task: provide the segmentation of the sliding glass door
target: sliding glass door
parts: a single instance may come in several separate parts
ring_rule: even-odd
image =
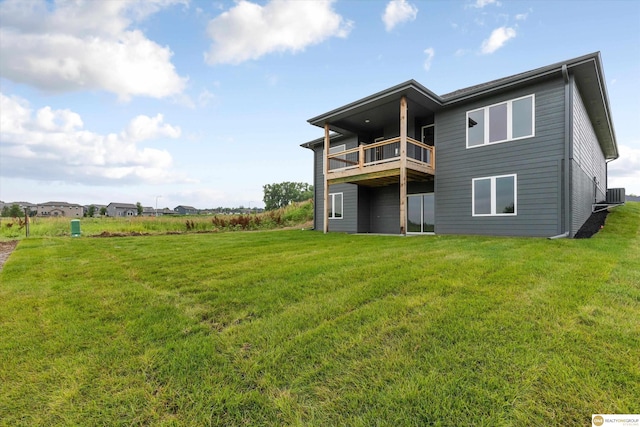
[[[434,232],[434,219],[435,215],[434,202],[434,194],[433,193],[410,195],[407,198],[407,233],[423,233]]]

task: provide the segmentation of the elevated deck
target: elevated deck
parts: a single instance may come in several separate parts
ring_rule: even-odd
[[[403,159],[400,152],[401,137],[396,137],[371,144],[361,145],[359,147],[334,153],[330,153],[327,157],[329,163],[328,168],[327,179],[329,184],[350,183],[367,186],[382,186],[393,182],[397,182],[400,176]],[[435,151],[433,146],[429,146],[411,138],[407,138],[406,155],[404,159],[408,181],[427,181],[433,179],[435,172]]]

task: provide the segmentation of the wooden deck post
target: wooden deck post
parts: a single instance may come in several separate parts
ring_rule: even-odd
[[[324,199],[323,210],[323,228],[325,234],[329,231],[329,223],[328,225],[329,215],[328,205],[329,195],[328,193],[329,189],[328,181],[329,161],[328,157],[330,146],[329,127],[329,123],[325,123],[324,128],[325,132],[324,137],[324,155],[323,164],[324,172],[323,170],[324,180],[324,190],[323,195]]]
[[[399,178],[400,192],[400,232],[402,235],[406,235],[406,213],[407,191],[407,101],[405,96],[402,96],[400,102],[400,174]]]

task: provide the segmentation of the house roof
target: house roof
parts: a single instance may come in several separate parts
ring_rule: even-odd
[[[116,208],[133,209],[137,209],[137,207],[135,204],[125,203],[121,203],[111,202],[107,207],[112,206]]]
[[[183,205],[180,205],[173,209],[176,210],[179,208],[182,208],[186,210],[198,210],[195,207]]]
[[[67,202],[49,201],[49,202],[38,204],[38,206],[48,206],[67,207],[82,207],[81,205],[69,203]]]
[[[410,108],[423,108],[424,110],[437,111],[455,104],[509,89],[553,76],[563,76],[567,82],[571,75],[575,80],[606,159],[614,159],[619,156],[608,98],[600,53],[596,52],[506,77],[461,89],[439,96],[414,80],[410,80],[312,118],[308,122],[321,128],[327,122],[332,130],[339,133],[349,133],[348,129],[358,123],[362,124],[372,115],[398,114],[397,100],[402,96],[406,96]],[[323,138],[302,144],[303,147],[310,148]]]

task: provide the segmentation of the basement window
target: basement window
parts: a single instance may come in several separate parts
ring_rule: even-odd
[[[508,216],[517,214],[517,175],[506,175],[490,177],[476,178],[472,180],[472,216]]]
[[[343,193],[330,193],[328,198],[329,204],[329,209],[328,211],[329,215],[329,219],[342,219],[343,215]]]

